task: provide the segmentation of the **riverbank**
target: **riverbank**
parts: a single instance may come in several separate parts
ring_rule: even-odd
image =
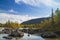
[[[58,38],[60,35],[59,36],[60,32],[60,31],[54,32],[49,32],[43,31],[43,32],[40,30],[32,30],[28,29],[27,31],[27,29],[23,29],[23,30],[18,29],[19,32],[22,32],[34,35],[43,37],[44,38]],[[4,30],[0,31],[0,34],[11,34],[12,30],[11,29],[7,29],[5,28]],[[15,31],[14,35],[16,33]]]

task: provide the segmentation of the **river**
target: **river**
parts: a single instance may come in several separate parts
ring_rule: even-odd
[[[44,40],[42,37],[33,35],[28,36],[28,34],[24,33],[24,36],[20,38],[19,38],[7,39],[3,38],[3,36],[7,36],[9,34],[0,34],[0,40]]]

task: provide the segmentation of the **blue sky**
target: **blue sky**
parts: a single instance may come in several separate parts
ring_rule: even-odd
[[[51,9],[53,8],[54,10],[56,10],[56,8],[60,8],[60,0],[0,0],[0,16],[2,16],[0,18],[2,17],[2,20],[5,21],[3,19],[7,20],[8,19],[9,20],[9,19],[11,20],[14,19],[15,21],[17,21],[16,19],[14,19],[15,18],[15,16],[19,16],[20,19],[17,20],[20,20],[18,22],[20,21],[21,22],[21,18],[23,21],[29,20],[28,19],[39,18],[39,17],[47,17],[51,15]],[[12,17],[8,17],[9,16],[11,15]],[[13,15],[14,15],[14,18]],[[26,20],[23,20],[26,19]],[[3,17],[4,16],[4,17]],[[7,16],[7,17],[6,16]],[[7,17],[8,17],[8,18]],[[13,17],[13,18],[12,17]],[[25,18],[24,18],[25,17]],[[28,17],[28,18],[27,17]],[[5,18],[6,18],[6,19]],[[23,18],[23,19],[22,19]],[[1,20],[1,19],[0,19]]]

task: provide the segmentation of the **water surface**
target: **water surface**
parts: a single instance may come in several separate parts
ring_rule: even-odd
[[[33,35],[28,36],[28,34],[24,33],[24,36],[20,38],[19,38],[7,39],[3,38],[3,36],[7,36],[9,34],[0,34],[0,40],[44,40],[42,37]]]

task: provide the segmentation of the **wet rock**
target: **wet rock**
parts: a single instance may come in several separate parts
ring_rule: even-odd
[[[9,36],[14,37],[23,37],[24,35],[24,33],[20,31],[16,30],[14,31],[12,31],[10,35],[9,33]]]
[[[58,36],[56,34],[51,32],[52,33],[43,33],[40,35],[44,38],[56,38]]]
[[[5,37],[2,38],[8,39],[12,39],[12,37],[3,36]]]

